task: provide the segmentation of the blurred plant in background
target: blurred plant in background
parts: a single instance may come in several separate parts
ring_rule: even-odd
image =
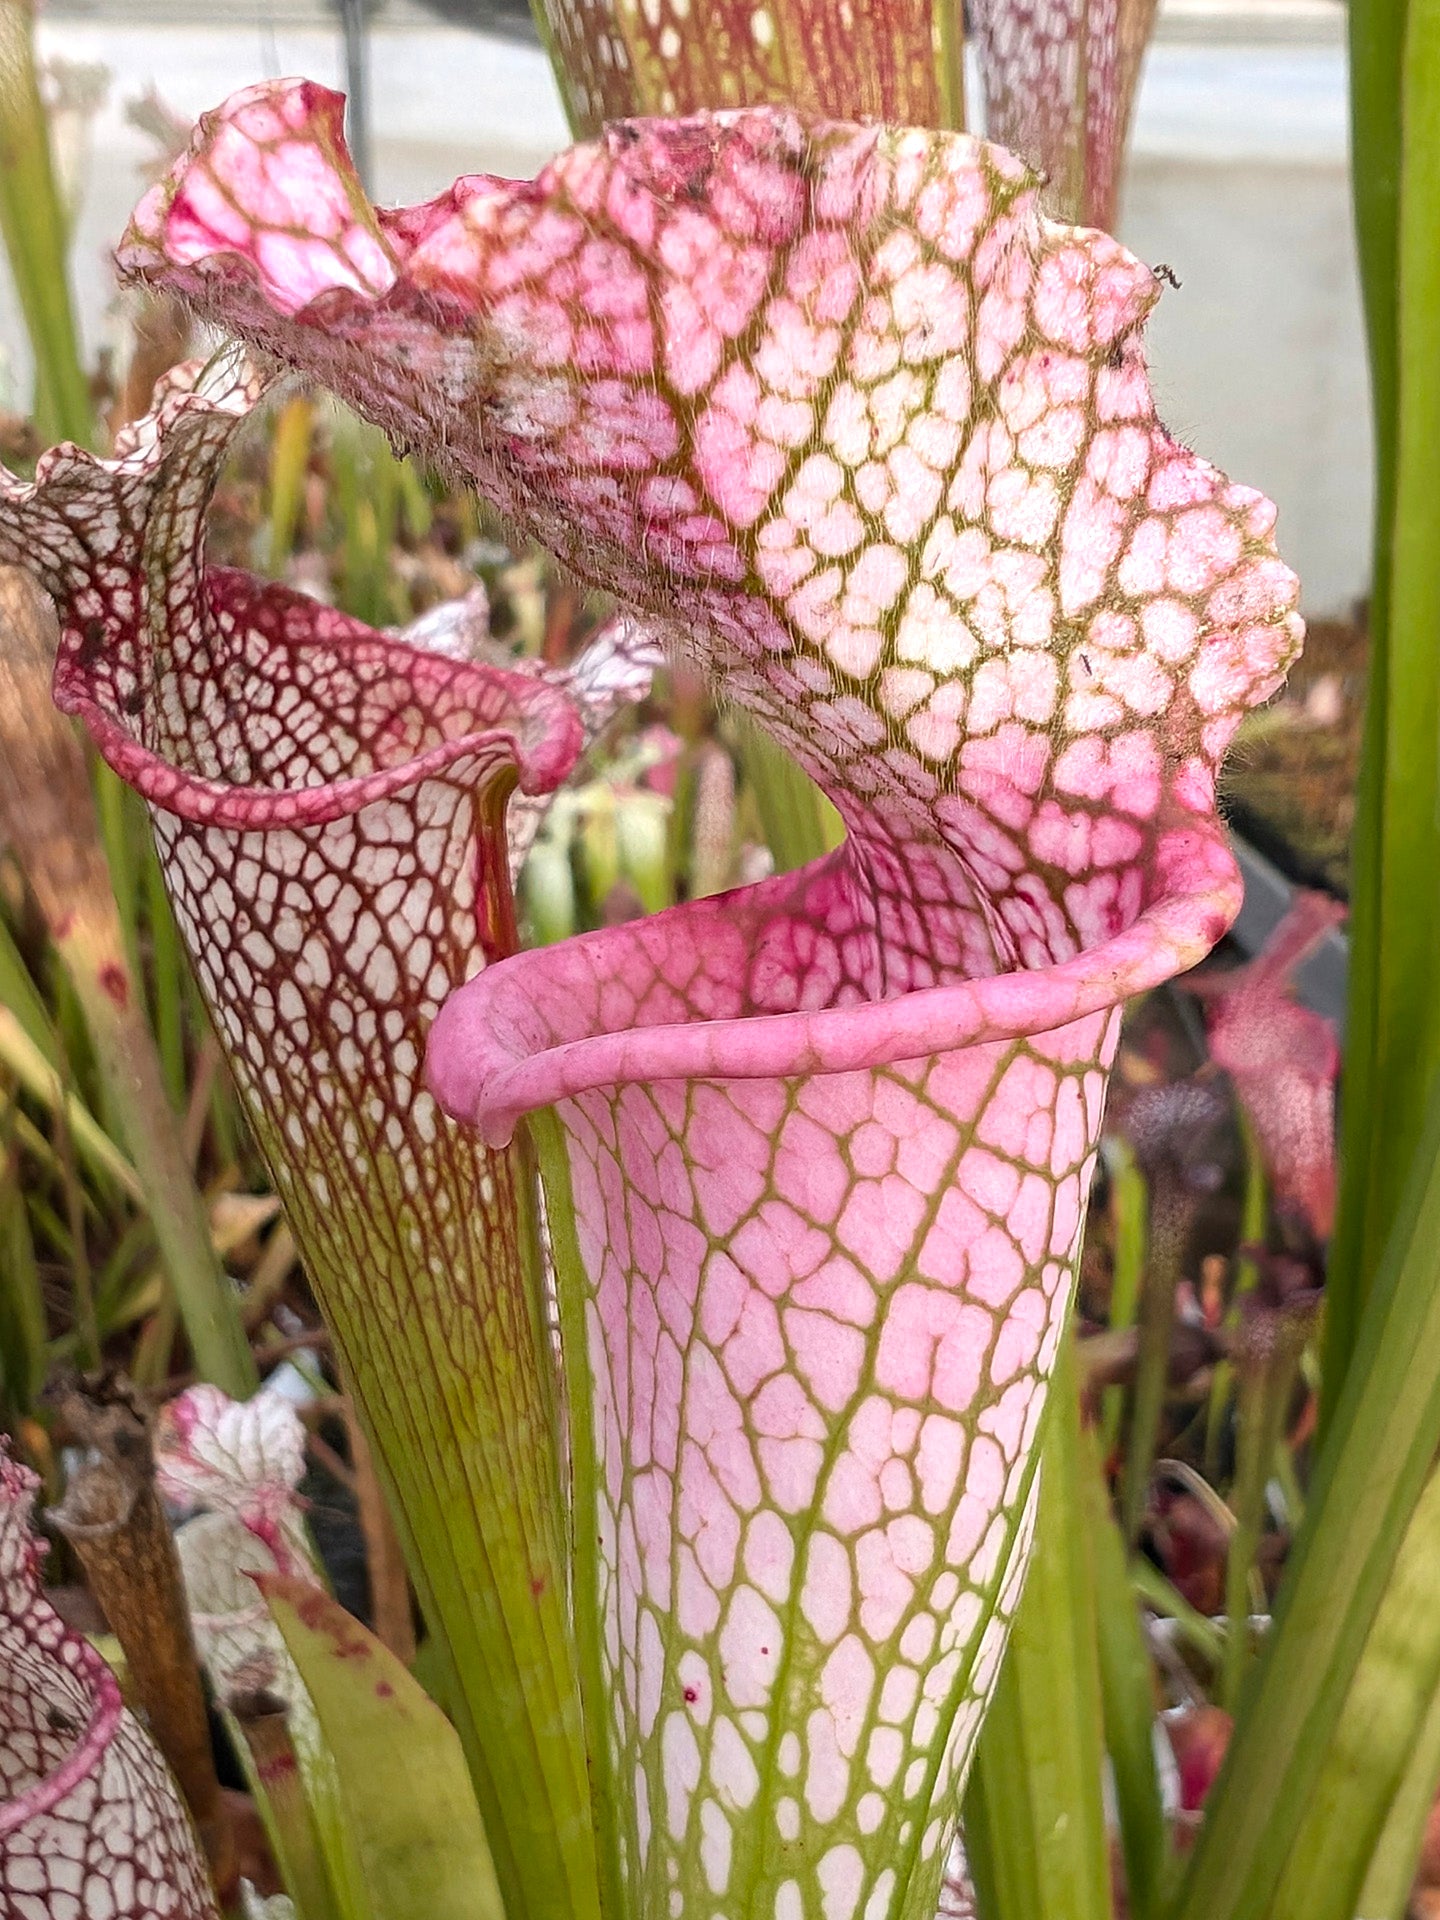
[[[1437,290],[1432,15],[1359,0],[1352,10],[1356,185],[1381,454],[1369,715],[1352,869],[1353,939],[1338,1207],[1332,1144],[1336,1035],[1296,999],[1289,972],[1337,907],[1308,901],[1266,955],[1236,969],[1231,955],[1135,1007],[1124,1033],[1090,1214],[1074,1334],[1052,1401],[1035,1558],[972,1778],[948,1903],[995,1920],[1376,1920],[1440,1906],[1433,1845],[1421,1856],[1440,1772],[1440,1617],[1432,1602],[1440,1504],[1430,1468],[1440,1437],[1440,1190],[1428,925],[1440,752],[1433,646]],[[103,1448],[63,1369],[124,1371],[159,1414],[162,1493],[205,1508],[178,1530],[196,1648],[225,1721],[222,1895],[288,1893],[301,1920],[545,1912],[494,1867],[454,1725],[467,1715],[453,1659],[417,1619],[387,1492],[322,1309],[323,1282],[279,1200],[208,1022],[165,891],[145,812],[40,696],[54,626],[20,575],[4,576],[0,594],[0,1360],[0,1417],[53,1509]],[[536,550],[516,551],[474,496],[392,453],[383,435],[322,395],[285,390],[259,412],[220,472],[208,518],[209,562],[252,567],[379,631],[421,623],[414,644],[553,679],[575,663],[610,611]],[[676,663],[606,713],[611,728],[533,829],[517,892],[526,944],[554,942],[804,865],[840,843],[838,816],[797,766]],[[552,3],[543,20],[577,134],[613,117],[775,100],[938,127],[965,123],[959,12],[893,0],[839,26],[823,5],[643,10]],[[21,0],[0,1],[0,227],[35,350],[34,421],[5,427],[12,466],[58,438],[107,449],[189,347],[183,311],[157,295],[137,311],[132,363],[107,381],[86,371],[66,285],[67,213]],[[1110,221],[1148,9],[1040,10],[989,0],[974,15],[988,123],[1047,174],[1052,212]],[[50,1565],[55,1599],[96,1637],[156,1735],[175,1709],[173,1674],[141,1680],[76,1578],[88,1561],[62,1531]],[[194,1409],[222,1467],[204,1495],[174,1469]],[[238,1397],[267,1379],[253,1414],[193,1395],[196,1376]],[[72,1636],[71,1675],[110,1698],[98,1657]],[[68,1753],[71,1709],[50,1687],[41,1712]],[[10,1533],[30,1491],[22,1467],[6,1465]],[[199,1824],[207,1792],[166,1749]],[[234,1575],[247,1564],[266,1577],[253,1600]],[[21,1657],[0,1631],[4,1685]],[[272,1520],[245,1521],[247,1486]],[[184,1911],[150,1895],[133,1912]]]

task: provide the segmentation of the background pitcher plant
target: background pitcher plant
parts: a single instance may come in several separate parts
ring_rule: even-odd
[[[503,799],[511,786],[554,787],[582,746],[581,720],[563,695],[537,678],[459,662],[381,635],[303,596],[203,562],[204,511],[233,431],[258,397],[258,378],[233,357],[177,373],[110,462],[62,448],[0,502],[0,551],[37,569],[63,610],[57,698],[85,719],[103,753],[149,800],[178,922],[373,1434],[432,1630],[453,1672],[452,1698],[514,1914],[594,1903],[580,1726],[565,1620],[556,1409],[540,1299],[522,1273],[520,1240],[528,1232],[513,1155],[488,1153],[445,1120],[419,1082],[425,1030],[448,986],[514,944]]]

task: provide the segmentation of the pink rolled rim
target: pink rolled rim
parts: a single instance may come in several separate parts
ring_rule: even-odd
[[[581,721],[563,692],[542,680],[481,663],[458,662],[432,655],[353,621],[348,640],[392,653],[397,670],[418,680],[430,675],[452,687],[463,678],[490,693],[503,695],[513,712],[513,724],[494,723],[433,745],[421,753],[362,775],[295,788],[233,784],[184,771],[141,742],[90,690],[88,676],[61,652],[56,664],[53,691],[57,707],[82,721],[108,765],[153,805],[196,823],[242,832],[325,825],[441,773],[468,757],[491,757],[514,768],[520,790],[533,795],[552,791],[564,781],[583,748]],[[281,598],[303,611],[320,605],[279,586],[229,569],[209,569],[207,579],[239,578],[269,598]],[[336,635],[326,635],[325,644],[336,645]]]
[[[50,1813],[98,1766],[118,1730],[124,1708],[119,1684],[104,1658],[85,1639],[73,1641],[79,1662],[95,1693],[95,1704],[87,1727],[66,1759],[24,1792],[0,1804],[0,1839],[14,1833],[33,1819]]]
[[[663,1080],[786,1079],[875,1068],[969,1046],[1051,1032],[1119,1004],[1198,963],[1229,927],[1240,908],[1243,882],[1217,822],[1185,833],[1184,866],[1204,879],[1168,893],[1112,939],[1055,965],[907,992],[893,999],[836,1008],[637,1027],[530,1049],[514,1040],[490,1014],[496,991],[544,965],[546,948],[506,958],[452,993],[431,1028],[426,1060],[426,1081],[446,1111],[478,1128],[488,1146],[504,1147],[522,1115],[584,1092]],[[613,937],[609,930],[579,938],[594,951]]]

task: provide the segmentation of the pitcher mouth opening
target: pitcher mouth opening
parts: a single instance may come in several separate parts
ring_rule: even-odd
[[[497,811],[513,785],[529,795],[551,792],[566,778],[584,745],[581,723],[565,693],[540,677],[430,651],[275,581],[206,561],[203,529],[210,496],[231,444],[262,396],[267,382],[238,350],[226,349],[208,363],[190,362],[164,377],[151,413],[122,433],[109,460],[68,445],[43,454],[30,483],[6,482],[2,503],[17,530],[29,525],[45,582],[63,610],[53,684],[56,705],[83,721],[110,767],[156,807],[193,823],[242,832],[326,825],[425,780],[446,775],[493,783]],[[356,720],[345,742],[326,748],[339,688]],[[103,527],[119,515],[122,527],[108,545],[75,557],[87,526]]]
[[[206,568],[202,588],[215,602],[228,600],[243,620],[247,604],[284,617],[291,627],[286,650],[303,658],[308,647],[386,670],[408,683],[410,703],[421,705],[442,691],[452,711],[470,710],[454,731],[428,724],[429,744],[397,738],[374,753],[370,770],[334,779],[289,785],[280,771],[262,781],[226,780],[191,771],[144,742],[130,716],[100,690],[91,671],[62,649],[54,675],[56,706],[83,721],[108,765],[154,806],[193,823],[241,832],[326,825],[426,780],[469,770],[468,781],[502,780],[528,794],[550,792],[566,777],[581,748],[580,725],[566,700],[544,682],[500,669],[432,657],[284,587],[225,568]],[[295,677],[301,685],[315,669],[312,660]]]
[[[585,994],[601,1007],[617,1001],[640,942],[657,966],[673,933],[698,946],[738,910],[751,922],[751,941],[765,929],[765,906],[754,896],[775,886],[717,897],[501,961],[451,995],[431,1028],[425,1073],[432,1092],[453,1116],[476,1126],[489,1145],[504,1145],[522,1114],[584,1092],[660,1080],[786,1079],[875,1068],[942,1052],[1052,1032],[1104,1012],[1198,963],[1232,923],[1243,897],[1241,876],[1217,822],[1165,836],[1157,866],[1178,876],[1129,926],[1103,943],[1053,965],[913,990],[895,997],[801,1011],[753,1012],[687,1019],[663,1018],[626,996],[630,1016],[623,1026],[603,1021],[558,1038],[547,1016],[553,1006],[569,1014]],[[814,869],[782,877],[789,886]]]

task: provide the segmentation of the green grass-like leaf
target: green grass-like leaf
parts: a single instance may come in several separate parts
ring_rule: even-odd
[[[1396,1228],[1381,1267],[1281,1591],[1267,1645],[1242,1694],[1236,1732],[1174,1911],[1173,1920],[1263,1920],[1312,1800],[1410,1520],[1440,1439],[1440,1093],[1437,1089]]]
[[[984,1920],[1111,1920],[1109,1849],[1101,1790],[1104,1744],[1096,1595],[1083,1486],[1085,1471],[1073,1346],[1067,1335],[1058,1360],[1047,1417],[1035,1549],[997,1688],[980,1737],[965,1816],[967,1850]]]
[[[94,409],[81,360],[67,273],[68,226],[56,186],[45,113],[37,85],[33,41],[33,6],[26,0],[0,0],[0,230],[35,360],[36,426],[43,443],[65,439],[88,444],[94,432]]]
[[[1324,1398],[1326,1412],[1336,1404],[1440,1059],[1440,1000],[1433,991],[1428,930],[1440,866],[1440,681],[1434,643],[1440,620],[1440,365],[1434,348],[1440,323],[1440,128],[1433,108],[1440,60],[1440,17],[1432,0],[1355,0],[1349,12],[1354,200],[1370,361],[1376,459],[1375,561],[1370,616],[1370,674],[1353,852],[1350,979],[1341,1153],[1341,1205],[1328,1273]]]
[[[331,1780],[323,1785],[306,1780],[307,1791],[334,1789],[328,1808],[316,1808],[316,1824],[346,1920],[504,1920],[501,1895],[457,1733],[394,1654],[323,1591],[307,1582],[280,1574],[256,1578],[309,1694],[329,1756]]]
[[[1132,1920],[1149,1920],[1160,1912],[1170,1869],[1169,1839],[1156,1765],[1154,1741],[1156,1727],[1153,1673],[1128,1570],[1123,1539],[1112,1508],[1095,1431],[1087,1429],[1080,1434],[1079,1523],[1085,1530],[1094,1590],[1095,1628],[1106,1748],[1111,1762],[1127,1890],[1127,1908]]]
[[[28,1214],[12,1151],[15,1109],[13,1100],[0,1107],[0,1277],[0,1429],[13,1430],[21,1416],[29,1413],[43,1385],[48,1364],[47,1318]]]
[[[840,845],[845,829],[832,805],[793,759],[759,730],[746,716],[737,716],[735,726],[736,752],[746,780],[754,796],[764,835],[778,873],[794,870]]]
[[[1359,1901],[1368,1866],[1406,1781],[1412,1756],[1419,1754],[1431,1802],[1439,1756],[1419,1738],[1440,1690],[1440,1612],[1434,1604],[1435,1567],[1440,1561],[1440,1477],[1432,1476],[1410,1522],[1395,1570],[1372,1628],[1307,1814],[1268,1920],[1377,1920],[1377,1908]],[[1412,1822],[1408,1863],[1397,1835],[1397,1869],[1408,1892],[1422,1835]]]

